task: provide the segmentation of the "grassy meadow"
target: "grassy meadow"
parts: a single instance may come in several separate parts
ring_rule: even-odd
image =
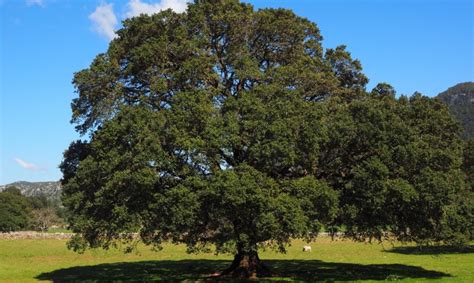
[[[224,269],[230,264],[231,256],[208,254],[191,255],[186,253],[185,246],[165,245],[163,251],[155,252],[144,246],[139,246],[139,253],[124,254],[116,250],[90,250],[83,254],[74,253],[66,248],[66,240],[47,239],[43,240],[25,240],[0,240],[0,282],[24,282],[41,280],[58,282],[86,280],[90,282],[99,281],[203,281],[209,279],[210,274]],[[456,250],[440,247],[420,251],[414,247],[387,243],[383,245],[377,244],[356,243],[349,241],[333,241],[329,238],[321,238],[311,244],[313,252],[302,252],[303,241],[295,240],[286,254],[280,254],[270,251],[262,251],[260,257],[272,268],[276,275],[268,280],[279,281],[373,281],[400,280],[406,282],[433,281],[444,282],[474,282],[474,247],[461,250]]]

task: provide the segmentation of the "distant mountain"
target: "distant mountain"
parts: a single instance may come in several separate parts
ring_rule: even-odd
[[[468,139],[474,139],[474,82],[464,82],[466,83],[461,83],[449,88],[445,91],[439,94],[438,94],[437,98],[446,103],[449,107],[454,116],[459,120],[464,129],[463,138]]]
[[[61,190],[61,186],[60,182],[30,182],[20,181],[9,184],[5,185],[0,185],[0,191],[3,191],[6,187],[13,186],[17,187],[21,191],[23,195],[28,196],[37,196],[44,195],[49,199],[56,200],[60,199]]]

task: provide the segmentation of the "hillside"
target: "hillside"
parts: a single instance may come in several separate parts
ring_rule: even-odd
[[[5,185],[0,185],[0,191],[3,191],[6,187],[13,186],[17,187],[21,191],[23,195],[28,196],[35,196],[44,195],[50,199],[56,199],[56,200],[60,198],[61,188],[60,182],[30,182],[20,181],[9,184]]]
[[[461,83],[449,88],[445,91],[439,94],[438,94],[437,98],[447,104],[456,118],[460,121],[464,129],[463,138],[470,139],[474,138],[474,82],[464,82],[466,83]]]

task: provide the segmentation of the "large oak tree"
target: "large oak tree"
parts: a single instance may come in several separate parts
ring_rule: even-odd
[[[126,20],[106,52],[97,56],[89,67],[75,74],[73,82],[79,96],[72,102],[73,120],[81,134],[90,134],[89,140],[72,142],[61,165],[64,186],[63,201],[71,211],[70,224],[77,236],[69,245],[79,251],[89,247],[108,247],[122,241],[132,247],[136,240],[130,232],[137,232],[141,241],[159,248],[163,240],[186,244],[190,252],[206,251],[212,248],[217,252],[235,253],[235,260],[223,274],[246,277],[269,273],[258,257],[258,249],[264,245],[283,252],[293,237],[313,239],[324,225],[336,230],[344,225],[346,236],[356,239],[383,238],[389,231],[398,239],[424,241],[454,240],[467,233],[446,222],[448,216],[463,222],[466,218],[457,208],[455,195],[464,189],[463,176],[460,170],[461,145],[457,125],[442,105],[422,96],[396,99],[390,86],[381,83],[371,94],[364,91],[368,80],[361,71],[361,64],[343,46],[325,50],[321,44],[322,38],[315,24],[285,9],[263,9],[256,11],[251,5],[232,0],[197,0],[182,15],[169,10],[150,16],[144,15]]]

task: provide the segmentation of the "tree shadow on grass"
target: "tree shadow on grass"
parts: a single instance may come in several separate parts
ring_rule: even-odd
[[[472,245],[457,247],[440,245],[438,246],[430,246],[426,247],[420,246],[421,247],[416,246],[404,247],[396,247],[386,251],[386,252],[403,254],[412,255],[431,255],[454,254],[463,254],[474,253],[474,245]]]
[[[230,265],[230,261],[222,260],[181,260],[179,261],[147,261],[114,263],[89,266],[80,266],[62,269],[38,275],[35,279],[42,280],[50,280],[55,282],[76,281],[98,282],[107,281],[135,281],[172,281],[223,280],[209,276],[215,272],[223,270]],[[365,280],[393,280],[407,278],[435,279],[450,276],[449,274],[424,269],[420,267],[397,264],[376,264],[368,265],[326,262],[315,260],[266,260],[264,261],[275,273],[274,279],[290,279],[300,281],[342,281]],[[259,278],[259,282],[265,281]]]

